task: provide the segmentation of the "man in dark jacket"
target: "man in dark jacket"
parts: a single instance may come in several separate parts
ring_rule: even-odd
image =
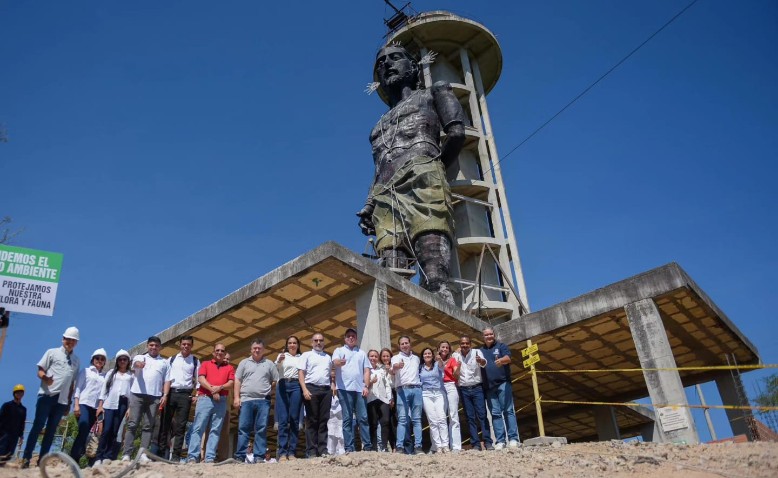
[[[0,466],[2,466],[11,459],[17,446],[21,447],[27,410],[21,402],[25,389],[23,385],[19,384],[13,388],[13,400],[4,403],[0,409]]]

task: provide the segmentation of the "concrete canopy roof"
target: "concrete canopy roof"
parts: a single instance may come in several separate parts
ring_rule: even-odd
[[[497,336],[512,347],[514,367],[521,370],[523,357],[515,352],[526,346],[527,339],[538,345],[541,360],[536,366],[538,370],[599,370],[641,368],[624,307],[628,304],[648,298],[653,299],[661,314],[676,363],[678,367],[698,367],[727,365],[726,355],[733,355],[739,365],[760,363],[756,348],[685,272],[674,262],[580,296],[494,327]],[[547,400],[624,402],[646,397],[648,393],[642,372],[613,372],[609,373],[551,373],[538,375],[540,394]],[[594,428],[594,417],[582,415],[582,405],[548,404],[543,405],[547,435],[566,436],[572,440],[589,436]],[[685,387],[711,380],[729,371],[681,371],[680,376]],[[516,407],[534,400],[530,386],[513,387]],[[534,410],[529,408],[518,417],[524,431],[536,427]],[[628,417],[623,407],[617,410],[620,429],[634,428],[636,416]]]
[[[199,357],[210,358],[214,344],[223,343],[231,354],[234,365],[249,355],[251,341],[256,337],[262,338],[269,353],[276,354],[282,350],[288,335],[298,335],[304,350],[310,349],[310,339],[315,332],[323,333],[327,341],[326,351],[342,345],[343,334],[348,327],[356,327],[356,298],[376,280],[384,282],[388,288],[392,340],[394,344],[400,335],[410,335],[415,348],[436,344],[441,340],[458,340],[459,335],[476,333],[489,324],[439,299],[425,290],[334,242],[328,242],[272,271],[174,325],[158,333],[162,341],[162,356],[172,356],[179,352],[177,342],[182,335],[192,335],[195,340],[193,351]],[[131,354],[145,352],[145,341],[132,348]]]

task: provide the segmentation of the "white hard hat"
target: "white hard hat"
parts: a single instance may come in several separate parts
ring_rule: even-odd
[[[116,353],[114,361],[118,361],[118,358],[123,356],[128,358],[129,359],[130,358],[129,354],[126,350],[122,349],[121,349]]]
[[[107,353],[105,349],[103,348],[97,348],[93,353],[90,360],[94,358],[96,356],[101,356],[105,358],[107,358]]]
[[[63,335],[64,338],[67,338],[76,340],[80,340],[80,334],[78,328],[77,328],[73,326],[67,328]]]

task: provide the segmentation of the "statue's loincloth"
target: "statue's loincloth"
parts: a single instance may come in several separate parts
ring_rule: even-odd
[[[413,242],[419,234],[434,231],[443,233],[453,239],[453,211],[451,203],[450,189],[446,178],[445,169],[441,161],[427,157],[415,157],[400,167],[387,184],[376,184],[372,187],[370,195],[374,202],[373,222],[376,233],[376,247],[378,251],[391,248],[402,248],[411,251]]]

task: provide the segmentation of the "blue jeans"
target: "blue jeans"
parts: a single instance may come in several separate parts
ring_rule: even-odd
[[[422,391],[421,386],[412,388],[397,387],[397,405],[396,403],[398,421],[397,432],[397,441],[396,445],[397,449],[404,449],[403,443],[405,439],[406,435],[410,435],[410,431],[409,420],[413,422],[414,448],[418,449],[422,447],[422,432],[421,419],[423,406]]]
[[[255,463],[264,460],[267,449],[267,425],[270,406],[270,398],[265,399],[258,399],[246,401],[241,401],[239,417],[237,448],[234,457],[237,461],[245,461],[249,438],[253,430],[254,438],[253,452]]]
[[[40,446],[39,457],[42,457],[48,453],[51,447],[55,433],[62,418],[69,406],[58,403],[59,395],[39,395],[37,400],[34,420],[30,431],[28,435],[23,455],[23,458],[28,460],[32,457],[37,441],[38,436],[45,425],[46,430]]]
[[[286,379],[281,379],[277,384],[276,390],[275,415],[278,426],[278,457],[287,456],[294,456],[297,445],[302,403],[302,392],[298,380],[287,381]]]
[[[115,446],[121,423],[128,407],[128,401],[126,397],[120,397],[119,404],[117,409],[104,409],[105,413],[103,425],[103,429],[98,448],[96,459],[101,460],[109,459],[113,460],[117,458],[117,453],[118,449]]]
[[[221,396],[219,400],[215,400],[208,395],[202,395],[197,398],[196,409],[188,451],[188,459],[191,460],[199,461],[201,448],[201,438],[207,427],[210,420],[211,427],[206,444],[206,451],[205,458],[206,462],[211,462],[215,460],[223,420],[226,411],[228,396]]]
[[[478,431],[478,423],[480,426],[483,440],[487,448],[492,446],[492,442],[490,428],[487,418],[483,389],[480,384],[471,388],[465,387],[460,387],[461,399],[467,418],[470,434],[470,441],[474,449],[480,449],[481,447]]]
[[[96,420],[96,409],[86,405],[80,405],[80,416],[78,419],[78,433],[71,448],[70,455],[77,464],[86,450],[86,442],[90,432],[91,427],[93,426]]]
[[[354,430],[352,417],[356,411],[356,418],[360,431],[360,436],[363,451],[372,451],[372,445],[370,435],[370,428],[368,418],[366,399],[359,392],[337,389],[338,397],[342,408],[343,416],[343,423],[342,427],[344,440],[344,448],[346,452],[355,452]]]
[[[497,443],[506,443],[509,439],[519,441],[517,424],[513,402],[512,390],[509,382],[504,382],[495,387],[491,387],[487,390],[486,395],[487,402],[492,418],[492,423]],[[506,440],[506,436],[505,423],[507,423],[507,431],[508,439]]]

